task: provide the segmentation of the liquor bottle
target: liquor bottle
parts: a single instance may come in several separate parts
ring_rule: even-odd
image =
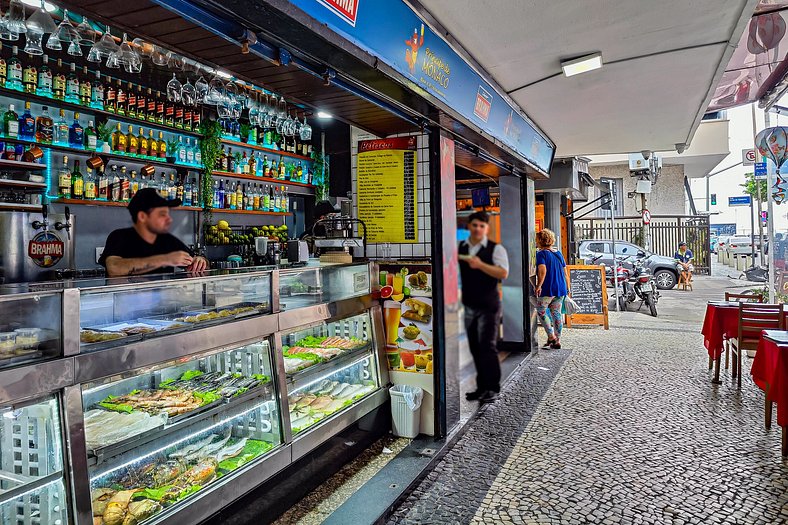
[[[116,113],[117,107],[117,93],[116,88],[112,85],[111,80],[108,76],[107,78],[107,84],[104,95],[105,95],[105,100],[104,109],[109,112]]]
[[[52,84],[53,78],[52,71],[48,65],[48,56],[43,54],[43,62],[41,67],[38,71],[38,76],[37,81],[36,92],[39,96],[52,97]]]
[[[128,202],[130,199],[130,183],[127,174],[127,169],[125,165],[122,165],[120,172],[120,202]]]
[[[187,137],[186,152],[186,163],[190,165],[195,165],[195,154],[194,149],[191,144],[191,139]]]
[[[0,86],[5,86],[7,79],[8,69],[6,60],[0,55]],[[0,51],[2,51],[2,44],[0,44]]]
[[[79,120],[79,113],[75,112],[74,117],[74,121],[69,129],[68,136],[68,142],[71,147],[78,148],[84,148],[84,129]]]
[[[284,180],[285,178],[286,170],[284,162],[282,158],[280,158],[280,160],[278,168],[278,179],[280,179]]]
[[[68,166],[68,156],[64,155],[63,160],[63,165],[59,173],[58,180],[58,198],[63,199],[70,199],[71,197],[72,174]]]
[[[165,173],[162,171],[160,174],[160,180],[158,183],[158,189],[159,195],[164,198],[168,198],[167,179]]]
[[[74,164],[74,169],[71,175],[71,190],[72,198],[77,199],[83,199],[84,195],[84,179],[79,167],[80,161],[75,159]]]
[[[52,119],[49,114],[47,106],[42,106],[42,114],[36,118],[36,141],[43,144],[51,144],[53,139],[53,130],[54,124]]]
[[[149,149],[150,145],[148,138],[144,134],[143,128],[139,126],[138,145],[139,143],[138,150],[138,154],[141,156],[150,156],[150,153]]]
[[[25,111],[19,118],[19,137],[25,140],[33,141],[35,137],[35,120],[31,112],[31,103],[28,101],[25,102]]]
[[[265,200],[266,202],[266,211],[273,212],[274,210],[275,201],[273,187],[272,185],[267,185],[267,191],[268,193]]]
[[[90,120],[87,129],[86,127],[84,132],[85,140],[85,146],[88,150],[95,151],[97,148],[97,131],[92,120]]]
[[[96,77],[92,83],[91,94],[90,106],[94,108],[103,110],[105,107],[105,91],[103,83],[101,81],[101,74],[97,69],[96,73]]]
[[[141,174],[138,186],[138,191],[146,188],[149,187],[149,183],[147,177],[145,173],[141,173]]]
[[[62,59],[58,59],[57,64],[57,72],[53,76],[53,85],[52,89],[54,98],[58,100],[65,100],[66,82],[66,77],[63,71]]]
[[[86,173],[84,177],[84,200],[95,200],[97,197],[97,187],[96,180],[93,173],[91,168],[86,165]]]
[[[80,100],[79,93],[80,82],[76,72],[76,64],[72,62],[70,68],[69,74],[66,78],[65,99],[66,102],[75,103],[79,103]]]
[[[111,170],[110,174],[107,175],[108,179],[107,188],[107,200],[117,202],[120,198],[120,179],[118,175],[118,171],[117,165],[113,164],[110,168]]]
[[[19,118],[14,109],[14,104],[9,104],[8,109],[3,116],[4,127],[3,128],[4,135],[9,138],[19,138]]]
[[[214,207],[220,209],[224,208],[225,193],[224,186],[224,180],[220,180],[218,189],[216,193],[216,197],[214,200]]]
[[[193,188],[192,184],[191,179],[187,179],[183,186],[182,205],[189,207],[193,205],[193,197],[192,192]]]
[[[148,122],[156,122],[156,100],[153,96],[151,87],[147,89],[147,106],[146,110],[145,117]]]
[[[249,173],[250,166],[249,165],[249,160],[246,154],[246,152],[244,152],[241,161],[241,172],[248,175]]]
[[[183,129],[188,131],[192,131],[194,129],[193,124],[193,110],[188,107],[184,109],[183,125]]]
[[[175,179],[175,175],[171,173],[169,178],[169,182],[167,186],[167,198],[171,200],[177,198],[177,184]]]
[[[106,173],[102,168],[101,171],[97,174],[98,184],[98,191],[97,196],[98,200],[106,201],[110,198],[109,188],[110,182]]]
[[[166,158],[167,156],[167,144],[163,136],[163,132],[160,131],[158,136],[159,158]]]
[[[119,115],[125,116],[126,114],[127,96],[123,88],[120,79],[117,80],[116,99],[116,113]]]
[[[22,79],[23,85],[23,89],[25,93],[34,94],[36,93],[38,71],[32,61],[32,57],[28,55],[28,59],[23,71]]]
[[[228,171],[229,162],[227,154],[224,147],[222,147],[222,152],[219,158],[221,163],[220,170],[226,172]]]
[[[252,203],[252,209],[258,212],[261,208],[261,197],[260,190],[257,184],[255,184],[254,187]]]
[[[267,155],[265,155],[264,154],[261,168],[262,176],[264,177],[268,177],[269,163]]]
[[[235,167],[236,161],[234,156],[232,152],[232,147],[228,148],[227,159],[227,171],[234,173],[235,171]]]
[[[112,136],[112,149],[118,152],[125,153],[127,150],[127,138],[121,129],[121,125],[122,124],[118,123],[115,131]]]
[[[126,115],[131,118],[136,118],[137,114],[137,105],[136,94],[134,90],[133,86],[131,82],[127,83],[126,98]]]
[[[159,142],[155,139],[153,134],[153,130],[149,130],[148,147],[148,155],[151,157],[159,157]]]
[[[134,134],[133,127],[132,125],[128,125],[127,144],[127,153],[133,155],[137,155],[139,150],[139,141],[137,135]]]
[[[282,211],[286,213],[289,212],[289,197],[285,186],[281,186],[282,204]]]
[[[167,102],[165,105],[164,121],[164,125],[170,127],[174,127],[175,108],[173,103]]]
[[[249,157],[248,164],[248,168],[245,169],[245,172],[252,175],[257,175],[257,159],[256,159],[254,151],[253,151]]]
[[[194,109],[192,113],[191,124],[191,130],[195,131],[199,129],[201,122],[201,115],[199,111],[200,110]]]
[[[241,210],[245,209],[245,194],[243,186],[241,183],[238,183],[236,187],[236,209],[241,209]]]
[[[57,144],[68,145],[69,133],[69,125],[66,119],[65,114],[65,110],[60,109],[58,118],[54,126],[54,142]]]
[[[79,100],[81,105],[87,106],[91,106],[92,90],[92,82],[89,76],[88,69],[85,65],[82,71],[82,77],[79,84]]]
[[[157,91],[156,98],[157,102],[156,103],[156,111],[155,122],[163,126],[165,119],[165,104],[162,98],[161,92]]]
[[[296,176],[298,181],[303,182],[303,177],[304,175],[302,163],[299,160],[297,167]]]
[[[200,206],[199,187],[196,179],[191,182],[191,202],[190,200],[192,206]]]
[[[280,210],[280,201],[279,186],[275,185],[273,189],[272,202],[272,209],[271,211],[275,212],[279,212]]]
[[[146,119],[147,105],[147,100],[142,90],[142,87],[138,85],[137,88],[137,97],[136,95],[137,108],[136,115],[137,119],[144,120]]]
[[[194,150],[194,162],[196,166],[202,167],[202,154],[200,146],[198,139],[195,139]]]
[[[182,203],[184,200],[185,194],[184,196],[185,190],[183,182],[183,179],[179,177],[177,180],[175,188],[175,198],[181,200]]]
[[[7,77],[5,87],[9,89],[21,91],[23,90],[23,86],[22,82],[23,76],[23,68],[21,62],[18,57],[18,50],[17,46],[12,46],[12,56],[8,62],[7,73]]]
[[[129,194],[130,198],[133,198],[139,190],[139,182],[137,178],[137,174],[135,170],[131,170],[129,189]]]
[[[236,196],[234,183],[228,182],[228,185],[225,191],[225,202],[224,209],[235,209],[235,202]]]
[[[174,115],[174,124],[175,128],[180,130],[184,129],[184,108],[181,104],[176,104],[174,110],[175,114]]]

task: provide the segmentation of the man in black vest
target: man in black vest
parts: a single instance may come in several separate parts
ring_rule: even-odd
[[[500,282],[508,276],[509,265],[506,251],[503,246],[488,239],[489,217],[485,212],[475,212],[469,218],[470,238],[459,245],[460,270],[462,283],[462,299],[465,309],[465,325],[471,353],[473,357],[477,373],[477,391],[465,393],[468,400],[478,400],[483,403],[491,403],[499,397],[501,373],[497,352],[497,342],[502,313],[499,286]]]

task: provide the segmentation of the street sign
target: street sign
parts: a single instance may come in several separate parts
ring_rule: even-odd
[[[756,160],[756,149],[742,149],[742,164],[745,166],[750,166],[754,164]]]
[[[767,179],[767,162],[755,162],[754,165],[754,179]]]
[[[643,224],[646,225],[650,224],[651,219],[651,215],[649,211],[647,210],[643,210],[642,215]]]
[[[729,206],[749,206],[751,203],[751,198],[750,195],[729,197]]]

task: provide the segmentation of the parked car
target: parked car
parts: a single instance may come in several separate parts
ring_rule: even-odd
[[[753,245],[751,237],[744,235],[738,235],[728,238],[727,251],[731,254],[745,254],[743,255],[751,254]],[[755,241],[755,252],[758,253],[760,249],[760,244],[757,238]]]
[[[728,235],[718,236],[717,240],[715,253],[723,252],[727,250],[728,242],[731,236]]]
[[[676,267],[676,262],[673,258],[647,252],[644,248],[628,242],[615,241],[616,256],[629,257],[634,262],[635,258],[642,261],[652,274],[659,289],[671,289],[676,285],[678,278]],[[578,256],[581,260],[590,261],[600,255],[602,256],[595,264],[613,265],[612,242],[608,240],[585,240],[580,243],[578,250]],[[625,262],[626,267],[632,268],[632,263]]]

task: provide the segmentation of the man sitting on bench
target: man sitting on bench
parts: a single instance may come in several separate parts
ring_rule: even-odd
[[[674,258],[677,262],[677,269],[680,273],[681,277],[679,281],[681,283],[689,283],[692,279],[692,273],[694,270],[694,266],[692,263],[694,256],[691,250],[687,246],[686,242],[681,241],[679,245],[678,250],[674,255]]]

